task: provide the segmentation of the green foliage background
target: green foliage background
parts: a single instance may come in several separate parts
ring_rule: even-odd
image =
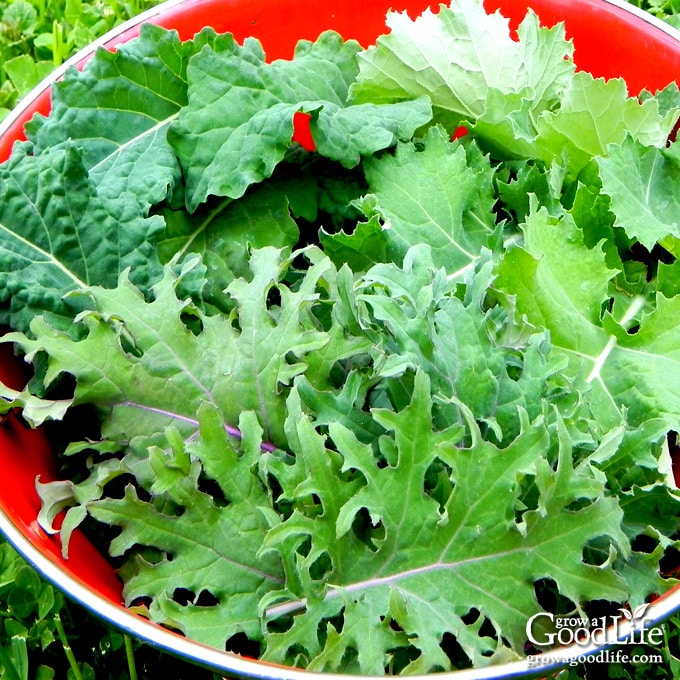
[[[38,575],[9,544],[0,537],[0,680],[47,680],[64,677],[69,680],[160,677],[201,679],[215,677],[210,673],[149,647],[118,632],[70,601]],[[155,0],[0,0],[0,120],[45,76],[76,51],[118,24],[156,4]],[[665,643],[662,648],[627,648],[629,654],[663,655],[663,663],[611,664],[606,667],[593,663],[567,669],[558,674],[559,680],[576,680],[606,673],[609,678],[635,679],[680,678],[680,614],[664,623]],[[629,0],[635,5],[680,29],[680,0]]]

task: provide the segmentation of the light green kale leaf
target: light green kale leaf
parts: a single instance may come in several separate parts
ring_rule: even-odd
[[[664,146],[676,120],[676,113],[668,115],[660,111],[657,99],[647,99],[643,102],[629,95],[623,79],[595,79],[587,72],[577,72],[571,78],[561,94],[558,106],[540,111],[523,97],[509,98],[502,92],[490,91],[487,108],[471,127],[471,131],[482,138],[484,147],[489,149],[499,158],[539,159],[549,165],[555,162],[564,164],[568,171],[568,180],[575,180],[594,157],[605,155],[612,144],[620,144],[628,134],[643,143],[660,147]]]
[[[82,71],[72,68],[53,86],[51,111],[47,119],[39,115],[28,124],[27,133],[38,153],[73,139],[83,151],[83,161],[101,196],[115,197],[124,192],[134,192],[144,210],[164,200],[168,194],[181,189],[182,178],[179,164],[166,139],[167,128],[187,101],[187,65],[189,57],[203,46],[218,40],[213,30],[205,30],[190,41],[180,41],[178,33],[150,24],[143,24],[139,37],[117,47],[115,51],[101,49],[87,62]]]
[[[388,105],[362,104],[340,106],[333,103],[325,103],[321,106],[306,104],[302,109],[311,114],[310,128],[315,142],[316,151],[329,159],[337,161],[347,168],[352,168],[358,165],[363,157],[370,157],[379,151],[392,147],[397,141],[410,139],[416,130],[431,120],[431,107],[428,98],[422,97],[411,101]]]
[[[507,20],[498,13],[488,14],[479,0],[457,0],[449,7],[441,6],[437,15],[428,10],[412,21],[406,13],[389,13],[387,21],[390,32],[379,38],[375,47],[370,48],[359,56],[360,71],[351,93],[354,101],[382,103],[407,100],[419,96],[430,96],[437,120],[450,131],[462,121],[472,121],[480,117],[489,107],[488,98],[491,91],[502,92],[505,96],[522,98],[534,113],[557,105],[562,90],[573,76],[572,45],[565,39],[564,26],[558,25],[551,29],[541,28],[535,14],[529,13],[518,29],[519,41],[511,36]]]
[[[379,103],[409,100],[415,97],[428,96],[432,101],[435,122],[443,124],[450,133],[460,124],[466,125],[484,148],[500,159],[541,159],[544,163],[565,162],[573,180],[595,155],[604,154],[609,143],[621,143],[627,132],[645,144],[663,147],[676,121],[679,102],[676,87],[669,88],[661,102],[651,97],[630,98],[623,79],[602,80],[575,69],[572,44],[566,37],[563,23],[550,28],[541,27],[537,16],[530,11],[518,27],[516,39],[510,32],[507,20],[498,13],[488,15],[480,0],[456,0],[448,7],[442,6],[437,14],[428,11],[412,21],[406,13],[388,15],[390,33],[378,39],[376,46],[359,55],[360,73],[350,91],[354,101]]]
[[[553,158],[568,157],[570,171],[574,177],[595,156],[605,155],[610,144],[621,144],[628,134],[645,145],[663,147],[675,123],[679,102],[670,114],[660,110],[658,101],[654,99],[641,100],[629,96],[624,79],[595,79],[589,74],[581,72],[575,74],[562,97],[559,109],[545,112],[537,121],[536,156],[550,162]]]
[[[19,330],[27,330],[33,317],[44,314],[55,324],[69,329],[79,304],[66,296],[68,292],[92,286],[115,287],[122,272],[129,269],[131,280],[145,290],[160,277],[162,270],[153,244],[154,236],[164,227],[161,217],[144,217],[133,194],[125,193],[112,197],[102,197],[89,179],[76,145],[70,142],[36,156],[32,155],[30,143],[17,147],[10,160],[0,166],[0,303],[7,306],[0,316],[0,322]]]
[[[517,313],[525,316],[535,327],[549,330],[553,344],[565,349],[586,351],[597,354],[603,347],[600,325],[603,307],[610,297],[609,285],[618,272],[607,267],[602,249],[587,249],[583,243],[583,237],[568,213],[553,218],[543,207],[538,208],[534,200],[531,212],[523,226],[524,242],[522,247],[515,245],[505,253],[498,269],[497,287],[516,296]]]
[[[425,372],[417,371],[411,403],[400,411],[372,409],[373,418],[388,432],[381,440],[384,460],[340,423],[330,424],[328,433],[335,450],[330,452],[314,427],[313,416],[298,412],[291,393],[288,429],[306,451],[291,464],[268,467],[281,484],[282,498],[294,508],[292,515],[267,533],[263,555],[275,550],[287,566],[286,589],[268,594],[263,603],[270,627],[264,659],[277,662],[295,661],[317,671],[349,670],[340,662],[350,659],[350,671],[371,674],[386,672],[424,673],[452,668],[441,642],[445,635],[452,635],[473,665],[488,664],[490,655],[504,653],[504,639],[515,654],[522,654],[528,617],[542,609],[536,598],[535,582],[553,578],[560,593],[578,605],[593,597],[624,601],[630,593],[613,566],[615,556],[625,559],[631,548],[621,528],[622,512],[616,499],[605,496],[602,475],[587,465],[573,466],[574,446],[559,418],[524,420],[518,437],[502,450],[483,439],[471,413],[464,408],[466,424],[439,431],[433,430],[431,384]],[[585,545],[596,539],[607,541],[611,554],[602,564],[587,564],[583,559]],[[528,480],[534,480],[537,496],[531,508],[521,501]],[[440,470],[440,483],[433,488],[430,481],[433,469]],[[492,624],[495,634],[483,633],[483,622]],[[466,429],[470,444],[462,443]],[[279,618],[285,629],[277,633]]]
[[[597,420],[615,426],[624,416],[633,428],[650,419],[663,418],[669,430],[680,426],[680,392],[676,378],[680,377],[680,331],[675,321],[680,310],[680,297],[668,298],[659,293],[648,298],[638,295],[615,294],[614,280],[618,272],[608,267],[605,254],[600,248],[587,249],[570,215],[551,217],[544,209],[533,211],[523,226],[525,237],[524,246],[511,248],[505,255],[499,267],[495,287],[511,297],[518,320],[523,317],[536,328],[549,330],[553,347],[560,349],[572,364],[569,373],[589,383],[588,402]]]
[[[260,43],[253,39],[246,40],[242,46],[222,44],[205,48],[191,59],[188,69],[189,101],[169,130],[169,139],[180,159],[186,180],[187,206],[191,213],[211,195],[239,198],[251,184],[269,177],[291,148],[294,114],[301,111],[311,114],[311,129],[319,152],[350,167],[357,164],[361,157],[393,145],[400,139],[409,139],[417,129],[431,119],[431,108],[428,99],[386,106],[357,106],[347,110],[348,89],[357,72],[356,55],[360,48],[356,41],[343,42],[341,36],[327,31],[314,43],[300,41],[292,60],[278,60],[267,64]]]
[[[618,145],[610,147],[606,156],[597,159],[602,183],[602,193],[610,198],[612,211],[616,214],[615,224],[622,229],[630,238],[638,241],[650,251],[658,242],[667,247],[676,255],[680,254],[680,248],[677,244],[680,237],[680,223],[678,216],[680,205],[680,193],[677,188],[680,175],[680,155],[677,142],[666,149],[645,145],[628,137]]]
[[[148,302],[124,274],[115,289],[90,288],[89,295],[93,309],[82,314],[78,320],[87,333],[77,342],[38,316],[31,324],[32,339],[19,334],[8,334],[2,341],[16,341],[30,360],[43,351],[49,357],[44,382],[48,386],[62,373],[70,373],[76,380],[74,404],[89,403],[100,409],[105,416],[102,437],[128,442],[139,436],[151,440],[172,423],[188,436],[197,429],[196,407],[205,402],[218,409],[227,423],[235,424],[244,409],[258,413],[268,441],[285,447],[283,427],[285,409],[281,394],[296,375],[305,371],[304,355],[327,344],[328,338],[310,311],[318,298],[320,281],[331,265],[327,258],[310,267],[294,292],[280,282],[291,263],[274,247],[255,251],[251,261],[251,280],[235,279],[227,290],[235,304],[231,315],[205,315],[189,301],[177,297],[176,287],[181,280],[168,265],[163,278],[153,289],[154,298]],[[195,258],[184,265],[182,274],[189,275],[196,264]]]
[[[629,603],[633,608],[646,602],[650,593],[658,594],[666,592],[676,582],[663,566],[662,559],[668,548],[676,546],[676,538],[680,522],[680,496],[673,478],[672,461],[668,444],[668,424],[661,418],[654,418],[632,427],[624,422],[609,431],[604,431],[601,425],[592,421],[588,423],[588,431],[576,436],[585,441],[589,435],[594,439],[584,448],[588,453],[574,465],[578,471],[585,466],[592,466],[606,476],[608,490],[617,497],[624,514],[622,529],[634,545],[643,546],[642,550],[636,550],[623,562],[619,562],[616,567],[631,588]],[[588,548],[597,563],[607,559],[606,547],[595,543]]]
[[[385,248],[391,259],[404,257],[409,247],[424,243],[430,246],[435,266],[446,269],[451,278],[462,278],[465,272],[473,268],[483,249],[498,246],[499,232],[494,212],[494,171],[488,158],[474,145],[467,148],[448,139],[442,128],[436,126],[429,129],[421,145],[417,146],[412,142],[398,144],[394,154],[367,159],[364,164],[369,189],[361,204],[368,217],[379,216],[382,222]],[[338,244],[346,246],[352,237],[338,238]],[[365,226],[353,240],[357,241],[369,230]],[[332,241],[332,237],[325,237],[324,244]],[[377,235],[366,243],[371,245]]]

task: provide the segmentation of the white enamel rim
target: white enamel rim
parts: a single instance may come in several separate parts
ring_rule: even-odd
[[[0,530],[19,553],[47,580],[75,602],[118,629],[146,643],[213,671],[239,677],[267,680],[356,680],[366,676],[313,672],[271,664],[206,646],[151,623],[121,606],[117,606],[63,571],[33,545],[0,508]],[[626,642],[635,629],[628,621],[623,621],[615,632],[610,630],[606,640],[598,644],[564,647],[547,652],[551,662],[531,667],[527,659],[480,668],[408,677],[419,680],[494,680],[545,676],[567,666],[572,660],[595,655]],[[87,46],[61,65],[25,96],[0,124],[0,138],[22,117],[35,98],[51,88],[54,83],[61,78],[69,67],[74,66],[91,56],[98,48],[115,43],[117,37],[129,30],[154,19],[168,10],[192,0],[168,0],[115,28]],[[648,608],[645,618],[647,630],[658,625],[680,609],[680,588],[676,588],[653,602]],[[615,6],[639,18],[680,42],[680,32],[661,20],[622,0],[594,0]]]

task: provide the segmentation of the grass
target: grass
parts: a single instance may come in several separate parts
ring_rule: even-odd
[[[676,28],[680,28],[680,0],[629,0],[630,4],[634,5],[665,21]]]
[[[158,0],[12,0],[0,0],[0,119],[8,113],[20,98],[24,95],[46,75],[76,51],[120,23],[156,4]]]
[[[208,680],[217,676],[123,635],[70,601],[38,575],[9,544],[0,537],[0,680],[115,680],[163,677],[174,679]],[[0,0],[0,120],[46,75],[76,51],[115,26],[156,4],[156,0]],[[625,653],[652,658],[646,662],[602,664],[587,662],[566,669],[555,676],[559,680],[585,680],[601,676],[626,680],[650,680],[680,677],[680,614],[663,623],[665,643],[659,648],[627,648]],[[680,28],[680,0],[629,0],[635,5]],[[661,664],[654,656],[661,654]]]

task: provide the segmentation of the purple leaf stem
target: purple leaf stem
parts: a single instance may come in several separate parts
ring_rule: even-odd
[[[199,427],[198,420],[179,414],[170,411],[132,402],[126,402],[122,405],[144,410],[168,417],[172,419],[181,421]],[[225,424],[225,430],[229,435],[242,440],[242,434],[239,428]],[[273,452],[278,447],[268,442],[260,442],[260,449],[265,452]]]

